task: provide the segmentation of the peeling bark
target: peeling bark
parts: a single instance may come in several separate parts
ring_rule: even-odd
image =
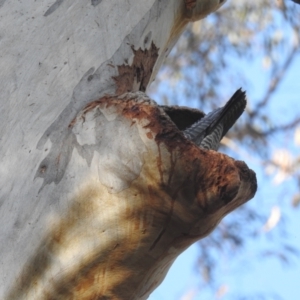
[[[185,4],[186,8],[190,10],[195,8],[196,6],[196,2],[198,1],[194,0],[185,0]]]
[[[140,49],[136,50],[132,49],[134,54],[133,61],[131,65],[124,65],[118,66],[118,75],[113,77],[115,81],[116,85],[116,94],[119,95],[132,91],[141,91],[145,92],[152,74],[154,66],[158,57],[158,49],[152,41],[149,51],[148,49],[144,50]],[[149,41],[146,39],[151,39],[151,33],[148,38],[146,35],[144,43],[146,44]]]

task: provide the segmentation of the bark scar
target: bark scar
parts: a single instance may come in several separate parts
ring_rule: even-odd
[[[140,91],[145,92],[152,74],[154,66],[158,57],[159,48],[152,42],[150,48],[143,50],[140,48],[136,51],[132,46],[132,50],[134,55],[133,61],[131,65],[127,65],[123,64],[118,66],[118,71],[119,75],[112,77],[115,82],[117,87],[116,92],[117,95],[132,91]]]
[[[196,0],[185,0],[185,5],[187,9],[193,9],[196,5]]]

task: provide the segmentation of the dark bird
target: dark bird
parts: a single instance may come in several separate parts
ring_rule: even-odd
[[[245,92],[240,89],[238,89],[226,104],[225,106],[217,109],[209,113],[202,118],[187,129],[183,131],[184,135],[195,143],[201,148],[208,149],[217,150],[219,146],[221,140],[242,114],[246,106],[246,96]]]

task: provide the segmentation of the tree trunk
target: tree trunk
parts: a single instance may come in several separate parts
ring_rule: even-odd
[[[0,2],[1,28],[1,127],[0,254],[0,299],[146,299],[154,288],[160,284],[175,258],[192,243],[205,236],[215,227],[224,215],[253,197],[256,189],[255,174],[242,162],[236,161],[218,152],[202,150],[183,136],[182,129],[201,117],[201,112],[187,109],[161,107],[147,97],[145,93],[163,61],[189,21],[200,19],[219,7],[219,0],[178,1],[174,0],[144,0],[136,1],[100,0],[84,1],[74,0],[4,1]]]

